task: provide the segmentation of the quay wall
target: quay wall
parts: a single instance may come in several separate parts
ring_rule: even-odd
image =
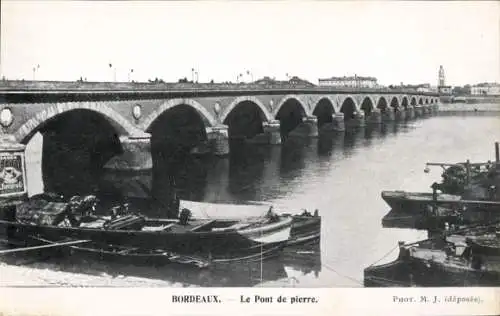
[[[444,103],[440,104],[439,108],[439,112],[496,112],[500,113],[500,98],[496,103],[490,102],[492,103]]]

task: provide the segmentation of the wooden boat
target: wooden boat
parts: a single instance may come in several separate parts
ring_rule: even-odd
[[[500,233],[496,233],[493,235],[489,235],[472,238],[470,240],[472,251],[477,254],[491,255],[496,256],[500,256]]]
[[[280,213],[280,216],[292,217],[292,226],[289,240],[287,241],[286,246],[290,247],[319,244],[321,237],[321,217],[317,209],[313,214],[305,210],[302,213],[293,215],[286,213]],[[255,220],[259,218],[264,214],[269,211],[269,207],[262,205],[236,204],[226,204],[186,201],[188,200],[181,200],[180,203],[181,208],[185,207],[198,214],[208,213],[213,214],[221,213],[226,214],[235,214],[232,216],[239,216],[235,218],[245,218],[248,220]],[[257,217],[252,214],[260,214]]]
[[[395,261],[381,265],[368,267],[364,270],[365,286],[385,287],[390,286],[498,286],[500,282],[500,256],[492,256],[475,253],[469,245],[451,242],[448,238],[444,239],[431,239],[407,245],[400,243],[400,252],[398,257]]]
[[[382,191],[381,195],[383,199],[391,208],[394,212],[402,212],[406,214],[419,213],[425,212],[430,204],[434,202],[433,193],[424,193],[400,191]],[[461,196],[448,194],[437,194],[437,201],[444,207],[453,205],[452,202],[461,200]]]
[[[428,229],[433,230],[440,229],[444,229],[446,223],[458,225],[459,224],[464,224],[465,222],[460,214],[451,209],[439,208],[436,212],[420,213],[411,213],[409,214],[392,210],[382,218],[382,226],[385,228],[399,228],[422,229]]]
[[[292,226],[290,239],[286,242],[288,247],[303,247],[309,245],[315,245],[319,244],[321,237],[321,217],[318,215],[308,215],[300,214],[292,216]]]
[[[89,242],[82,245],[72,245],[68,246],[69,250],[67,253],[73,256],[81,255],[85,258],[90,258],[96,260],[101,260],[109,262],[116,261],[114,262],[130,263],[136,265],[148,265],[160,266],[168,264],[172,264],[192,267],[197,268],[205,268],[209,267],[211,263],[206,260],[192,256],[182,255],[160,249],[145,249],[115,245],[111,245],[94,242]],[[51,241],[43,238],[31,236],[32,241],[42,244],[55,244],[57,241]]]
[[[106,216],[94,216],[79,225],[63,225],[60,219],[67,213],[67,208],[57,202],[48,202],[45,207],[38,207],[33,214],[26,212],[33,219],[13,220],[0,220],[0,226],[8,227],[11,231],[11,235],[21,239],[33,236],[54,242],[65,239],[80,240],[90,240],[101,245],[109,245],[134,248],[138,248],[142,251],[153,251],[158,249],[179,254],[196,256],[214,262],[251,261],[274,256],[280,252],[286,244],[290,237],[291,226],[293,219],[289,216],[266,216],[252,219],[238,220],[218,220],[214,219],[198,220],[192,220],[184,209],[179,219],[154,219],[132,214],[119,216],[113,220]]]
[[[498,286],[500,283],[500,257],[488,256],[484,256],[476,254],[466,255],[467,251],[470,247],[454,247],[447,244],[448,249],[430,247],[420,243],[417,247],[412,247],[408,249],[408,255],[406,259],[412,267],[417,282],[425,286]]]
[[[364,287],[408,287],[415,286],[412,273],[409,264],[400,258],[396,260],[385,264],[369,267],[364,270]]]

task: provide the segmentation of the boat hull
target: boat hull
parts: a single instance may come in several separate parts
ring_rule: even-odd
[[[465,260],[457,257],[447,260],[436,260],[431,256],[424,258],[411,255],[408,249],[404,248],[400,250],[400,255],[395,261],[381,265],[369,267],[364,270],[364,281],[366,287],[408,287],[412,286],[431,287],[453,287],[476,286],[496,286],[500,285],[500,266],[495,260],[484,268],[478,269],[473,268],[470,263]]]
[[[118,262],[128,264],[151,266],[178,265],[187,266],[197,268],[206,268],[210,266],[210,262],[201,258],[197,258],[192,256],[181,255],[166,251],[159,250],[151,251],[145,251],[141,249],[102,244],[93,242],[79,246],[68,246],[59,253],[65,255],[78,256],[87,259],[111,262]],[[57,242],[51,241],[41,238],[31,238],[33,244],[53,244]]]
[[[433,201],[433,193],[413,193],[402,191],[383,191],[381,195],[384,201],[390,206],[392,210],[396,212],[400,212],[408,214],[422,214],[426,212]],[[460,198],[458,196],[448,195],[438,195],[438,201],[445,198],[450,199],[458,200]],[[440,203],[440,207],[452,207],[452,204]]]
[[[152,250],[161,249],[181,254],[198,256],[211,261],[225,262],[243,260],[261,260],[263,256],[267,258],[277,255],[282,250],[289,238],[292,219],[288,218],[275,223],[258,228],[226,231],[175,232],[163,231],[109,230],[91,228],[36,225],[14,222],[0,221],[0,225],[7,225],[11,231],[11,238],[23,239],[32,236],[43,238],[47,240],[54,241],[65,239],[86,240],[106,245],[113,245],[139,248],[145,250]]]
[[[297,215],[293,216],[292,227],[289,240],[288,240],[286,245],[289,247],[302,247],[310,245],[312,246],[320,244],[321,234],[321,216],[307,216]]]

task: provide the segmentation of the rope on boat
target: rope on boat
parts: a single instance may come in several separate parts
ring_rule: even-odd
[[[322,263],[321,265],[329,270],[334,272],[340,276],[350,280],[358,284],[363,286],[364,284],[363,282],[353,277],[351,277],[347,275],[341,273],[329,265],[325,263]]]
[[[381,258],[370,265],[369,267],[371,267],[378,263],[379,262],[384,259],[388,256],[395,250],[399,248],[399,245],[397,245],[388,252]]]
[[[66,246],[80,244],[90,242],[90,240],[73,240],[73,241],[57,243],[46,245],[27,247],[14,249],[0,250],[0,255],[11,253],[21,252],[40,249],[58,247],[62,246]]]

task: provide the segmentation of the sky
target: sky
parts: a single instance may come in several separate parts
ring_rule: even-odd
[[[243,82],[268,76],[283,80],[290,76],[298,76],[314,83],[320,78],[349,75],[374,76],[383,85],[430,83],[436,86],[439,66],[444,65],[447,84],[454,85],[483,82],[500,82],[500,2],[458,2],[326,1],[234,2],[221,1],[145,2],[25,1],[3,0],[1,4],[1,37],[0,74],[8,79],[65,80],[74,81],[81,77],[91,81],[113,81],[116,75],[116,81],[146,81],[156,77],[170,82],[185,77],[191,79],[193,67],[197,70],[199,81],[236,81],[238,74],[243,73]]]

